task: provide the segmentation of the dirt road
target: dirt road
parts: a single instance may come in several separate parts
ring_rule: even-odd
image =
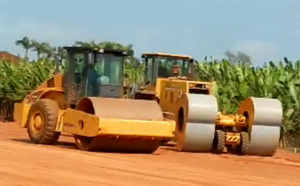
[[[59,145],[53,146],[40,146],[29,143],[26,131],[21,129],[13,123],[0,124],[0,186],[66,186],[97,186],[101,185],[110,186],[152,186],[156,185],[167,186],[177,186],[181,185],[190,186],[194,185],[213,186],[223,186],[237,184],[244,186],[293,186],[300,185],[300,156],[284,151],[279,151],[274,158],[249,157],[240,157],[224,154],[220,156],[211,154],[178,153],[170,149],[160,149],[152,155],[136,154],[125,154],[90,152],[85,152],[75,149],[72,138],[68,137],[61,137]]]

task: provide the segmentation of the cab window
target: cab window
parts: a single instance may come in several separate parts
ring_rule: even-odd
[[[158,59],[157,57],[158,65],[158,77],[169,77],[173,75],[173,67],[178,66],[180,69],[180,73],[179,75],[183,76],[187,76],[188,74],[188,60],[177,59],[165,58],[159,57]]]
[[[101,85],[122,85],[122,73],[123,57],[121,56],[116,56],[112,54],[97,54],[95,63],[92,68],[90,74],[92,81],[96,83],[101,83]]]

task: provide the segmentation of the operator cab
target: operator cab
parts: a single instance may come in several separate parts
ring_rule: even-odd
[[[193,67],[195,62],[197,62],[191,57],[193,56],[183,55],[179,55],[163,53],[144,53],[143,55],[142,53],[142,58],[145,62],[146,69],[145,70],[145,80],[146,84],[155,84],[157,79],[158,78],[162,78],[177,77],[181,78],[192,79],[193,77]]]
[[[70,104],[75,104],[81,99],[85,97],[101,97],[118,98],[122,97],[123,91],[123,77],[124,61],[125,57],[131,55],[131,52],[111,50],[100,49],[94,49],[82,47],[63,47],[67,51],[68,59],[66,65],[66,69],[64,75],[64,86],[67,98],[67,102]]]

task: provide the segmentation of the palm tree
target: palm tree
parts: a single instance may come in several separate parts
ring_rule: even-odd
[[[63,47],[53,47],[52,50],[52,56],[51,57],[57,58],[61,60],[64,58],[66,58],[66,54],[67,56],[65,49],[64,51]]]
[[[57,47],[57,51],[56,54],[60,59],[66,58],[67,54],[65,50],[64,51],[63,47]]]
[[[89,47],[87,48],[92,47],[93,47],[94,42],[87,42],[79,41],[75,41],[75,46],[84,47]]]
[[[74,45],[76,46],[85,47],[104,48],[103,49],[121,50],[129,51],[133,51],[133,46],[132,44],[126,45],[126,46],[119,43],[107,41],[101,42],[97,42],[93,40],[89,42],[77,41],[76,41]]]
[[[25,36],[21,39],[16,41],[15,40],[15,44],[18,46],[22,46],[25,50],[25,53],[24,58],[27,59],[28,59],[28,53],[31,48],[32,48],[32,44],[29,38]]]
[[[32,46],[33,52],[34,50],[37,54],[37,60],[39,60],[42,54],[51,55],[52,53],[52,48],[49,43],[44,42],[40,43],[38,41],[32,40]]]
[[[119,50],[132,51],[132,47],[133,45],[131,44],[126,46],[122,44],[114,42],[106,41],[105,42],[101,42],[97,45],[101,46],[106,49]]]

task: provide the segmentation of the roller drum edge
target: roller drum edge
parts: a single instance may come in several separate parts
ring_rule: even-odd
[[[215,129],[215,122],[217,118],[218,108],[217,100],[214,96],[210,95],[191,94],[187,94],[182,96],[180,101],[182,106],[184,109],[185,122],[182,131],[178,131],[177,144],[177,148],[179,151],[200,152],[210,152],[212,147],[214,137]]]
[[[282,119],[283,115],[282,106],[280,101],[276,99],[262,98],[255,98],[251,97],[246,99],[239,107],[239,114],[243,114],[246,112],[248,113],[249,123],[252,124],[250,131],[250,143],[248,155],[266,156],[273,156],[277,149],[278,144],[280,135],[280,128],[282,124]]]

